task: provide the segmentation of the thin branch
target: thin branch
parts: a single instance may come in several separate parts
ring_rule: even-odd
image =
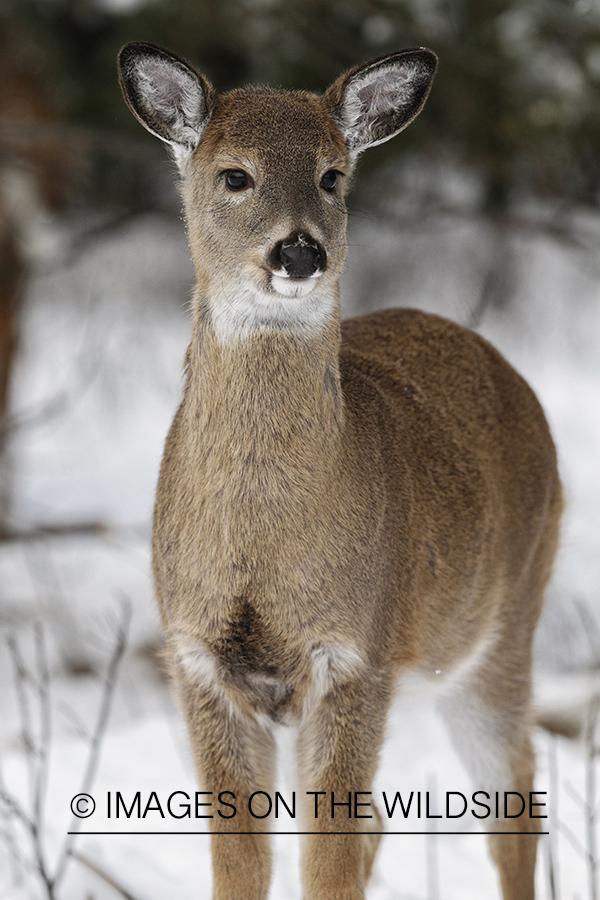
[[[428,821],[428,830],[425,839],[427,890],[428,900],[440,900],[440,888],[436,826],[437,824],[435,818]],[[427,789],[430,797],[433,798],[433,803],[437,805],[437,780],[434,773],[429,773],[427,780]]]
[[[89,339],[94,327],[91,317],[88,316],[81,344],[70,366],[71,371],[65,381],[66,387],[56,391],[50,398],[43,400],[33,407],[5,416],[0,426],[0,442],[6,444],[15,432],[38,427],[71,411],[83,400],[87,392],[93,385],[101,368],[101,357],[98,347],[90,355],[90,347],[95,346]],[[97,296],[95,277],[89,287],[85,304],[88,310]],[[75,392],[71,387],[74,383],[78,384]]]
[[[586,802],[584,798],[575,788],[569,780],[566,780],[563,782],[565,790],[576,803],[584,810],[586,809]]]
[[[588,719],[585,736],[586,754],[586,814],[585,818],[586,834],[586,846],[588,861],[588,871],[590,900],[598,900],[598,893],[597,872],[598,862],[596,850],[596,826],[595,817],[596,795],[595,760],[597,753],[595,746],[595,733],[600,706],[600,697],[596,694],[590,702]]]
[[[33,761],[37,751],[34,741],[27,689],[27,682],[30,676],[24,664],[16,637],[9,634],[7,641],[13,665],[15,688],[21,726],[21,735],[26,752],[30,797],[33,797],[35,775]]]
[[[143,165],[152,165],[162,158],[157,150],[148,145],[145,141],[126,137],[114,130],[36,120],[25,122],[6,116],[0,116],[0,148],[18,156],[43,142],[63,149],[67,145],[78,148],[78,152],[85,153],[96,147],[100,147],[113,153],[119,157],[129,158]]]
[[[57,900],[55,891],[63,876],[66,866],[73,853],[73,842],[81,822],[75,817],[61,848],[53,877],[50,873],[44,858],[44,807],[48,776],[48,763],[51,738],[50,676],[42,626],[38,624],[35,629],[36,677],[25,667],[16,638],[11,636],[8,642],[15,672],[15,681],[29,773],[31,814],[6,787],[0,767],[0,802],[8,828],[0,831],[0,836],[4,837],[11,853],[11,837],[8,827],[11,818],[20,822],[30,837],[34,858],[33,868],[45,888],[48,900]],[[123,600],[114,648],[108,664],[95,727],[91,736],[89,753],[82,783],[82,793],[90,793],[98,766],[101,744],[105,734],[120,663],[124,654],[131,615],[131,603]],[[28,692],[30,684],[38,697],[40,726],[38,747],[34,740]],[[108,877],[107,881],[120,890],[119,885]],[[122,895],[134,900],[133,896],[121,890]],[[16,861],[19,854],[13,849],[13,856]],[[106,873],[98,872],[101,877]]]
[[[69,671],[78,671],[90,669],[89,663],[80,649],[79,628],[69,604],[65,600],[61,579],[48,541],[41,541],[35,544],[26,544],[23,549],[27,565],[31,573],[31,578],[39,598],[39,608],[47,607],[50,614],[49,621],[55,634],[55,641],[60,653],[61,659]]]
[[[48,896],[48,900],[55,900],[53,889],[54,880],[50,878],[46,865],[43,852],[42,833],[36,821],[30,817],[15,797],[0,786],[0,798],[8,807],[11,812],[20,820],[30,835],[35,857],[35,870],[44,884]]]
[[[579,855],[585,860],[587,856],[586,850],[574,833],[564,822],[559,822],[559,829]]]
[[[548,875],[550,900],[559,900],[560,894],[560,882],[558,860],[558,856],[555,839],[558,827],[558,797],[559,791],[557,749],[557,740],[555,735],[550,734],[548,744],[549,793],[551,801],[550,813],[550,825],[549,834],[546,838],[547,869]]]
[[[49,689],[49,674],[43,628],[41,622],[37,622],[34,629],[36,665],[37,669],[37,689],[39,701],[41,724],[36,776],[33,803],[33,817],[40,831],[43,827],[44,813],[44,806],[48,777],[48,756],[51,737],[51,713]]]
[[[81,718],[73,707],[69,704],[65,702],[62,702],[57,705],[57,709],[62,713],[69,723],[77,737],[86,743],[91,742],[91,733]]]
[[[0,799],[14,816],[22,822],[28,832],[32,833],[34,826],[32,821],[29,815],[25,809],[14,795],[10,792],[6,786],[1,767],[0,769]]]
[[[7,849],[11,866],[13,870],[13,879],[16,884],[22,884],[23,876],[23,862],[20,852],[19,844],[15,831],[14,822],[15,816],[9,804],[4,798],[8,794],[1,764],[0,765],[0,812],[4,821],[4,826],[0,832],[0,836],[3,840]]]
[[[50,537],[68,537],[74,535],[90,535],[95,536],[102,535],[108,532],[109,528],[105,522],[98,520],[67,523],[42,525],[27,529],[6,529],[0,535],[0,542],[31,542]]]
[[[573,606],[581,623],[582,631],[588,642],[592,657],[593,664],[596,665],[600,654],[600,635],[597,622],[591,612],[590,604],[590,600],[580,596],[573,596]]]
[[[8,851],[9,861],[12,872],[12,882],[18,886],[22,886],[23,882],[23,870],[22,861],[19,852],[18,843],[11,829],[11,817],[6,813],[4,826],[0,827],[0,838],[4,843]]]
[[[74,850],[69,851],[70,856],[75,859],[103,880],[122,896],[126,900],[140,900],[140,898],[135,896],[121,884],[111,875],[101,868],[98,864],[79,852]]]
[[[97,720],[93,733],[87,764],[80,790],[81,793],[89,794],[93,785],[98,765],[101,745],[106,729],[119,667],[125,650],[128,630],[131,617],[131,604],[123,600],[121,615],[117,630],[116,643],[107,670],[104,680],[104,687]],[[78,830],[81,825],[81,820],[74,817],[60,853],[53,880],[53,884],[59,883],[62,877],[72,851],[73,844]]]
[[[82,400],[88,390],[96,380],[99,367],[97,360],[90,359],[89,346],[76,358],[72,366],[72,371],[79,374],[78,392],[75,396],[71,386],[58,391],[49,399],[41,401],[37,406],[5,417],[0,430],[0,438],[3,442],[7,442],[15,432],[34,429],[63,416],[72,410],[78,402]],[[71,376],[68,380],[70,386],[76,379]]]
[[[83,254],[99,239],[120,231],[127,225],[150,214],[156,217],[160,216],[169,222],[178,219],[175,215],[167,213],[165,210],[157,208],[156,204],[148,203],[113,211],[111,217],[97,224],[91,226],[71,240],[68,249],[58,263],[44,265],[43,269],[38,266],[35,273],[45,275],[57,269],[66,269],[74,265]]]
[[[399,228],[410,227],[413,234],[416,227],[428,228],[431,220],[449,217],[462,220],[466,222],[489,221],[511,234],[518,233],[534,237],[548,237],[565,247],[585,254],[590,264],[594,263],[600,236],[596,230],[579,225],[567,219],[573,208],[562,204],[552,217],[530,216],[511,212],[495,216],[493,220],[487,219],[475,209],[447,203],[434,197],[423,198],[418,197],[414,206],[418,206],[419,212],[417,221],[412,208],[405,214],[399,211],[383,206],[378,207],[377,221],[384,219],[387,223]],[[591,271],[595,278],[600,276],[600,268],[592,264]]]

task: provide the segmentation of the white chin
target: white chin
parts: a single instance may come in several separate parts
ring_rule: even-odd
[[[276,274],[271,274],[271,285],[274,290],[281,295],[287,297],[296,298],[308,295],[314,288],[318,280],[318,276],[314,276],[309,278],[299,280],[281,276]]]

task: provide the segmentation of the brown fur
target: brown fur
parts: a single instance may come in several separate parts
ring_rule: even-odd
[[[181,697],[199,776],[206,790],[236,792],[237,817],[211,820],[215,900],[265,900],[271,878],[267,820],[252,819],[243,803],[253,791],[273,789],[275,746],[269,721],[298,728],[299,791],[370,791],[376,769],[388,710],[396,684],[407,671],[429,677],[461,665],[477,645],[484,649],[446,697],[444,711],[460,752],[484,777],[489,756],[504,780],[487,789],[531,791],[533,770],[529,715],[531,642],[556,546],[561,499],[554,447],[541,408],[529,387],[485,340],[448,320],[412,310],[390,310],[339,323],[337,284],[345,256],[344,179],[330,198],[318,187],[323,171],[331,166],[350,176],[352,165],[341,131],[340,97],[369,66],[342,77],[325,97],[252,89],[234,92],[214,101],[212,116],[183,172],[190,245],[198,277],[184,395],[167,440],[157,494],[153,538],[155,580],[173,672]],[[322,327],[307,330],[263,325],[231,338],[218,331],[219,308],[246,277],[268,292],[271,276],[264,260],[272,244],[294,231],[317,233],[327,252],[327,266],[315,290],[332,291],[335,310]],[[379,839],[381,820],[313,818],[307,805],[302,823],[305,831],[348,831],[348,835],[309,835],[304,841],[302,869],[305,900],[362,900]],[[536,835],[490,837],[490,849],[499,871],[504,900],[532,900]],[[227,194],[221,171],[250,169],[254,185],[244,196]],[[513,830],[501,819],[489,828]],[[424,96],[403,117],[416,115]],[[535,819],[518,827],[538,831]]]

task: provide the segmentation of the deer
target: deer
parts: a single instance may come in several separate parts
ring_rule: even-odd
[[[556,452],[542,408],[529,386],[483,337],[442,317],[402,307],[341,320],[339,281],[347,258],[347,195],[360,153],[397,135],[415,119],[426,101],[437,66],[437,55],[425,48],[398,51],[358,65],[340,76],[323,94],[250,85],[219,94],[191,63],[153,44],[133,42],[121,49],[117,63],[124,100],[141,125],[168,145],[178,165],[188,239],[196,277],[182,397],[167,438],[157,488],[153,528],[153,569],[169,667],[184,716],[199,782],[209,792],[225,791],[237,814],[209,818],[214,900],[266,900],[270,883],[272,855],[267,814],[255,812],[273,791],[280,730],[294,736],[300,802],[302,891],[305,900],[363,900],[383,828],[382,816],[314,816],[315,792],[338,798],[372,790],[390,706],[399,686],[414,677],[439,688],[438,707],[458,753],[479,790],[530,793],[533,789],[532,640],[557,547],[562,503]],[[504,900],[532,900],[539,818],[511,818],[510,807],[484,823]]]

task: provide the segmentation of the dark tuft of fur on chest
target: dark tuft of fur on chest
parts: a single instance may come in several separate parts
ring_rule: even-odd
[[[220,670],[227,679],[251,698],[257,711],[264,712],[276,721],[280,720],[291,701],[295,689],[289,683],[290,659],[284,660],[285,650],[282,642],[267,628],[256,610],[246,597],[235,598],[239,605],[223,636],[214,642],[212,649],[220,661]]]

